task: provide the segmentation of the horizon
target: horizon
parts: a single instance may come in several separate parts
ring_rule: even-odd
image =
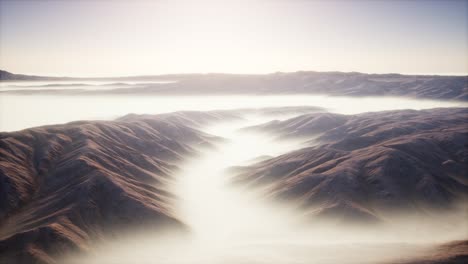
[[[16,75],[21,75],[34,77],[57,78],[86,79],[99,79],[126,78],[130,78],[167,76],[176,75],[246,75],[259,76],[266,75],[283,74],[302,73],[300,72],[309,73],[337,73],[352,74],[375,75],[392,75],[415,76],[431,76],[454,77],[468,77],[468,73],[447,73],[443,74],[433,73],[406,73],[390,72],[376,73],[370,72],[348,71],[333,70],[329,71],[306,70],[288,71],[280,71],[261,73],[243,73],[221,72],[188,72],[157,74],[159,73],[151,74],[121,75],[111,76],[100,75],[92,76],[83,76],[61,75],[42,75],[31,73],[21,73],[9,71],[10,70],[0,69],[0,71],[8,72],[8,73]],[[2,80],[0,77],[0,81],[6,81]]]
[[[468,82],[468,0],[26,0],[0,0],[0,263],[19,264],[141,264],[236,264],[241,263],[274,264],[389,264],[457,264],[468,258]]]
[[[267,74],[278,72],[292,72],[311,69],[321,72],[337,71],[376,74],[395,73],[409,75],[468,75],[467,49],[468,41],[468,27],[467,23],[468,2],[464,1],[349,1],[273,1],[259,0],[251,2],[241,1],[153,1],[86,1],[80,2],[58,1],[19,1],[1,0],[0,5],[0,67],[15,73],[30,75],[58,77],[66,76],[75,78],[85,76],[89,78],[105,77],[202,73]]]

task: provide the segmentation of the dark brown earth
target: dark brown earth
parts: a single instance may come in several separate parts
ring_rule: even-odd
[[[309,214],[346,222],[357,221],[381,222],[394,213],[409,214],[419,214],[429,217],[431,211],[438,215],[461,204],[466,207],[466,197],[468,190],[468,109],[436,109],[420,111],[407,110],[370,113],[349,116],[324,113],[309,114],[283,121],[276,121],[247,129],[274,133],[283,138],[294,138],[313,139],[314,146],[295,151],[263,161],[251,166],[235,169],[237,175],[235,181],[253,186],[267,188],[267,194],[280,199],[292,200],[306,210]]]
[[[82,121],[65,124],[33,128],[11,133],[0,133],[0,263],[52,263],[59,254],[76,250],[87,250],[91,241],[113,234],[114,229],[121,232],[129,227],[146,227],[173,228],[177,230],[185,230],[185,226],[174,215],[170,206],[173,196],[165,189],[172,179],[171,175],[177,168],[177,163],[196,152],[194,148],[200,146],[208,147],[219,138],[208,135],[196,129],[197,126],[222,119],[236,118],[212,112],[180,112],[169,114],[150,116],[129,115],[116,121]]]

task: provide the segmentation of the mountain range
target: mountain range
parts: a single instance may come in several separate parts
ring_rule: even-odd
[[[353,72],[319,72],[307,71],[259,75],[211,73],[207,74],[181,74],[146,76],[106,78],[75,78],[31,76],[14,74],[4,71],[0,71],[0,81],[24,81],[28,80],[59,81],[82,81],[89,80],[112,81],[145,81],[149,83],[135,87],[104,90],[61,90],[60,93],[101,94],[126,94],[130,93],[184,95],[201,94],[321,94],[339,96],[379,96],[408,97],[432,99],[457,100],[464,101],[468,100],[468,76],[409,75],[393,74],[368,74]],[[20,90],[8,91],[8,93],[58,93],[59,90]],[[150,83],[159,80],[170,80],[176,82],[170,83]]]

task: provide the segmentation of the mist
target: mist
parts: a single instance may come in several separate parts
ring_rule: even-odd
[[[468,1],[328,1],[258,0],[254,1],[184,0],[162,1],[24,1],[0,0],[0,264],[414,264],[468,264],[468,17]]]
[[[333,218],[326,219],[313,216],[296,201],[279,200],[272,197],[269,189],[235,183],[233,168],[245,166],[320,143],[308,137],[280,138],[273,133],[243,129],[277,120],[286,120],[303,114],[325,112],[349,115],[387,110],[410,109],[416,110],[467,106],[466,102],[384,97],[349,97],[306,95],[295,95],[245,96],[239,95],[179,96],[97,95],[89,96],[51,95],[18,95],[3,93],[0,97],[0,130],[11,131],[32,127],[83,120],[116,120],[131,113],[138,114],[157,114],[191,110],[197,111],[228,110],[235,118],[208,123],[195,128],[218,139],[210,146],[194,146],[196,155],[174,164],[178,169],[171,175],[165,190],[172,195],[168,206],[172,213],[184,226],[184,230],[143,225],[114,230],[108,234],[103,234],[83,245],[84,250],[60,256],[60,263],[77,264],[92,263],[179,263],[183,264],[220,263],[278,263],[319,263],[354,263],[358,264],[395,263],[413,259],[430,254],[435,246],[447,242],[466,238],[468,231],[466,202],[462,204],[455,210],[438,215],[402,214],[387,214],[385,222],[376,225],[369,223],[339,223]],[[292,110],[287,107],[299,107]]]
[[[196,110],[201,111],[227,109],[274,107],[293,106],[313,106],[320,107],[329,112],[345,114],[354,114],[369,111],[377,111],[401,109],[424,109],[440,107],[455,107],[466,106],[467,102],[426,100],[420,99],[381,97],[345,97],[310,95],[285,95],[257,96],[253,95],[247,96],[238,95],[222,96],[213,95],[205,96],[184,96],[120,95],[85,96],[29,95],[0,94],[0,131],[13,131],[38,126],[65,123],[77,120],[111,120],[131,113],[138,114],[155,114],[186,110]]]
[[[466,220],[466,206],[451,214],[424,220],[406,215],[394,215],[391,222],[380,225],[354,224],[337,225],[332,221],[311,218],[293,203],[284,202],[280,203],[268,198],[262,189],[247,188],[232,184],[229,169],[234,166],[240,166],[252,163],[258,158],[277,156],[299,148],[305,143],[300,140],[278,140],[275,136],[263,133],[247,132],[242,128],[266,122],[272,119],[286,119],[294,115],[271,116],[255,115],[243,115],[242,119],[203,127],[202,131],[225,139],[212,149],[200,148],[199,155],[181,164],[180,170],[174,177],[174,181],[170,188],[177,198],[174,203],[174,210],[179,218],[188,228],[187,234],[176,231],[136,227],[134,231],[107,241],[95,243],[86,255],[74,254],[63,257],[64,263],[76,264],[87,263],[226,263],[257,263],[261,264],[274,263],[393,263],[427,255],[432,247],[439,243],[465,238],[468,231]],[[339,111],[358,111],[351,102],[348,106],[341,107]]]

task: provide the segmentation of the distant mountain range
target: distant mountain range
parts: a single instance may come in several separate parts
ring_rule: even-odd
[[[151,80],[166,79],[169,77],[174,78],[172,77],[181,78],[185,78],[197,75],[198,74],[181,74],[159,75],[124,76],[122,77],[70,77],[62,76],[64,77],[41,76],[31,75],[17,74],[2,70],[0,70],[0,81],[94,81],[99,81],[114,80],[112,81],[121,80],[136,80],[140,81]]]
[[[188,95],[193,94],[260,94],[264,95],[273,94],[321,94],[339,96],[397,96],[446,100],[468,100],[468,76],[409,75],[393,74],[367,74],[352,72],[347,73],[341,72],[315,72],[311,71],[284,73],[277,73],[262,75],[228,74],[213,73],[209,74],[184,74],[105,78],[83,78],[49,77],[19,75],[1,71],[0,80],[41,80],[45,81],[50,80],[109,80],[116,81],[135,80],[142,81],[173,80],[178,82],[165,84],[148,84],[143,86],[101,91],[67,90],[58,90],[50,91],[42,90],[29,91],[25,90],[7,91],[17,93],[54,93],[109,94],[131,94],[135,93],[152,94]]]
[[[68,79],[64,77],[63,78],[57,77],[51,77],[37,76],[31,75],[15,74],[2,70],[0,70],[0,80],[7,81],[26,81],[41,80]]]

